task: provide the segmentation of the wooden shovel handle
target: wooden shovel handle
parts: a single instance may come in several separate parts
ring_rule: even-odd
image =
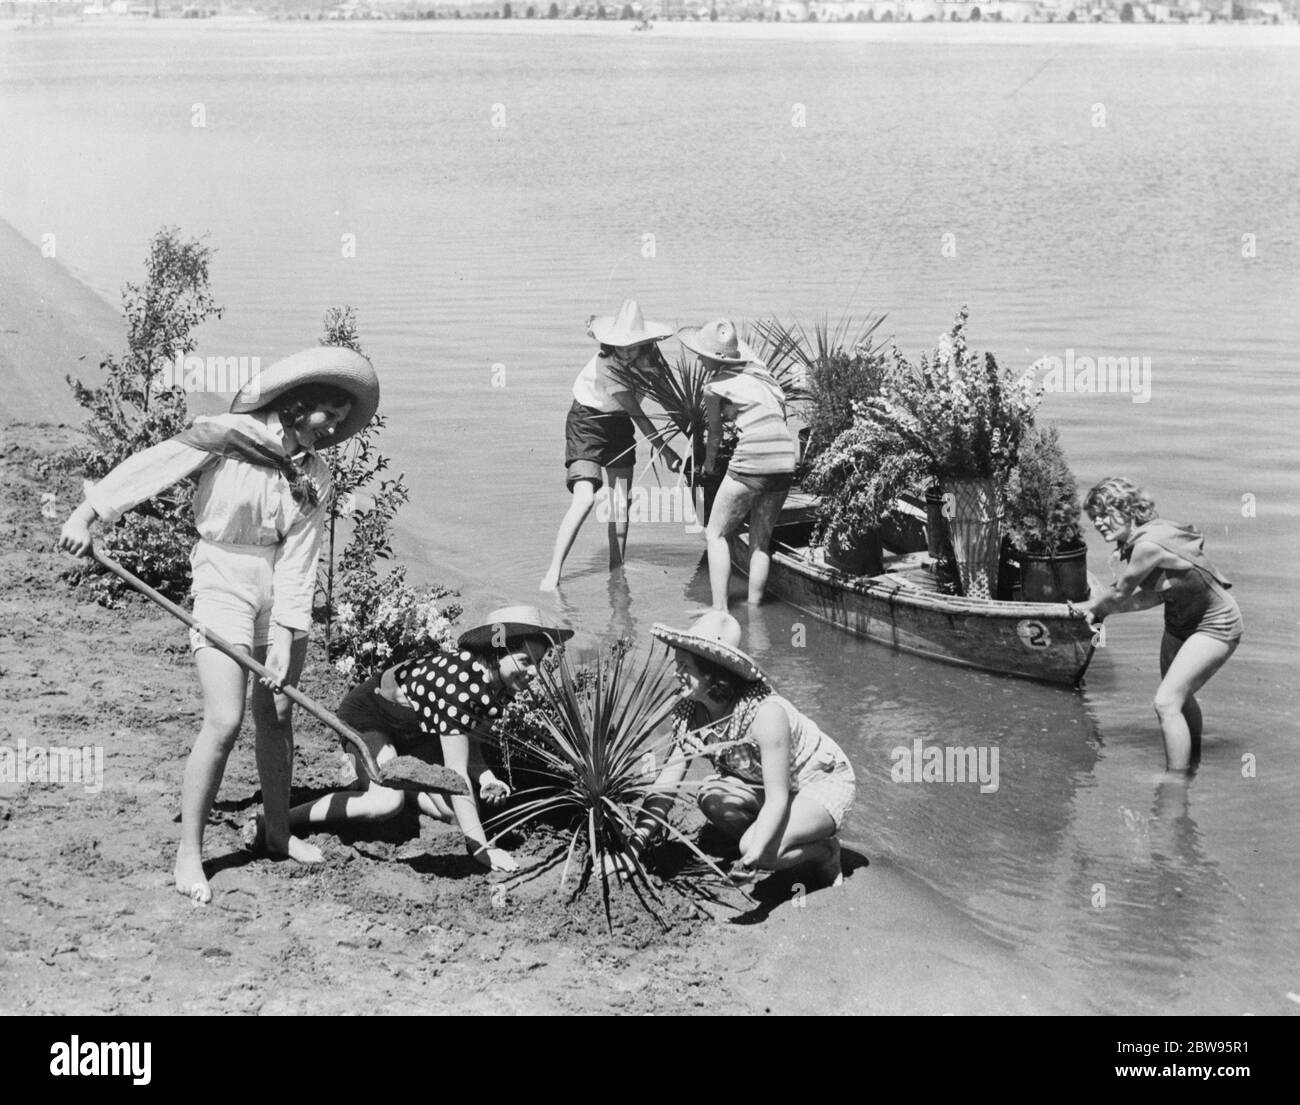
[[[209,628],[202,625],[188,612],[151,587],[117,562],[92,546],[92,556],[104,567],[187,625],[199,632],[209,644],[258,677],[276,682],[275,676],[264,666],[244,651],[233,646]],[[371,778],[377,781],[381,779],[381,772],[371,752],[359,734],[333,713],[293,686],[283,683],[279,689],[292,701],[306,710],[346,740],[362,761]]]

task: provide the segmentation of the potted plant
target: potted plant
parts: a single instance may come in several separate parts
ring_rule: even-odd
[[[1008,478],[1006,489],[1006,528],[1021,568],[1023,599],[1033,602],[1081,601],[1089,596],[1085,546],[1080,527],[1080,507],[1076,483],[1060,444],[1057,426],[1034,429],[1021,444],[1017,461]]]
[[[942,507],[965,595],[993,598],[997,580],[1002,489],[1041,396],[1030,375],[1016,375],[1000,368],[992,355],[969,352],[965,334],[967,311],[963,306],[950,332],[942,338],[932,358],[923,354],[918,365],[908,362],[896,348],[882,380],[880,397],[865,399],[857,408],[854,421],[816,461],[807,486],[824,497],[827,528],[833,532],[880,523],[902,494],[937,481],[942,491]]]
[[[879,397],[889,361],[885,351],[873,346],[872,338],[885,316],[868,317],[861,325],[847,316],[833,329],[825,317],[810,330],[798,323],[785,324],[771,318],[756,322],[751,342],[771,368],[775,365],[800,383],[800,414],[806,425],[805,440],[795,478],[805,485],[819,457],[831,448],[840,435],[853,426],[856,411],[867,399]],[[835,566],[853,575],[872,575],[883,571],[883,536],[887,532],[897,539],[895,519],[888,513],[877,522],[818,527],[817,539],[825,541],[828,560]]]

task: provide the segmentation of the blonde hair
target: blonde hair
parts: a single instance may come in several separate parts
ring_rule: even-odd
[[[1083,504],[1085,512],[1092,516],[1103,514],[1119,513],[1137,524],[1143,524],[1155,518],[1157,513],[1153,499],[1142,489],[1124,477],[1112,476],[1102,480],[1088,492]]]

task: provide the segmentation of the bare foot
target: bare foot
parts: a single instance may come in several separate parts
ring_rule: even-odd
[[[559,579],[557,575],[548,574],[541,580],[538,590],[542,592],[553,592],[558,589]]]
[[[294,836],[289,836],[287,858],[299,863],[311,865],[324,863],[324,856],[320,849],[313,845]]]
[[[244,825],[240,835],[244,845],[247,849],[274,859],[291,859],[302,864],[319,864],[324,862],[324,856],[320,849],[294,836],[288,838],[286,849],[282,851],[269,846],[266,841],[264,817],[260,814]]]
[[[816,864],[815,870],[819,880],[825,885],[831,887],[838,887],[843,885],[843,873],[841,859],[841,847],[837,837],[832,837],[826,842],[829,846],[829,852],[824,860]]]
[[[195,905],[206,905],[212,900],[212,892],[203,870],[201,855],[189,853],[182,850],[178,850],[174,874],[175,887],[178,892],[188,896]]]

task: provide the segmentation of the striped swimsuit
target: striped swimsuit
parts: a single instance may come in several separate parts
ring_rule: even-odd
[[[795,467],[796,451],[794,439],[787,425],[785,397],[777,381],[762,366],[750,365],[742,372],[720,373],[704,385],[705,392],[723,399],[735,408],[738,442],[728,466],[728,473],[734,476],[766,476],[792,473]]]

